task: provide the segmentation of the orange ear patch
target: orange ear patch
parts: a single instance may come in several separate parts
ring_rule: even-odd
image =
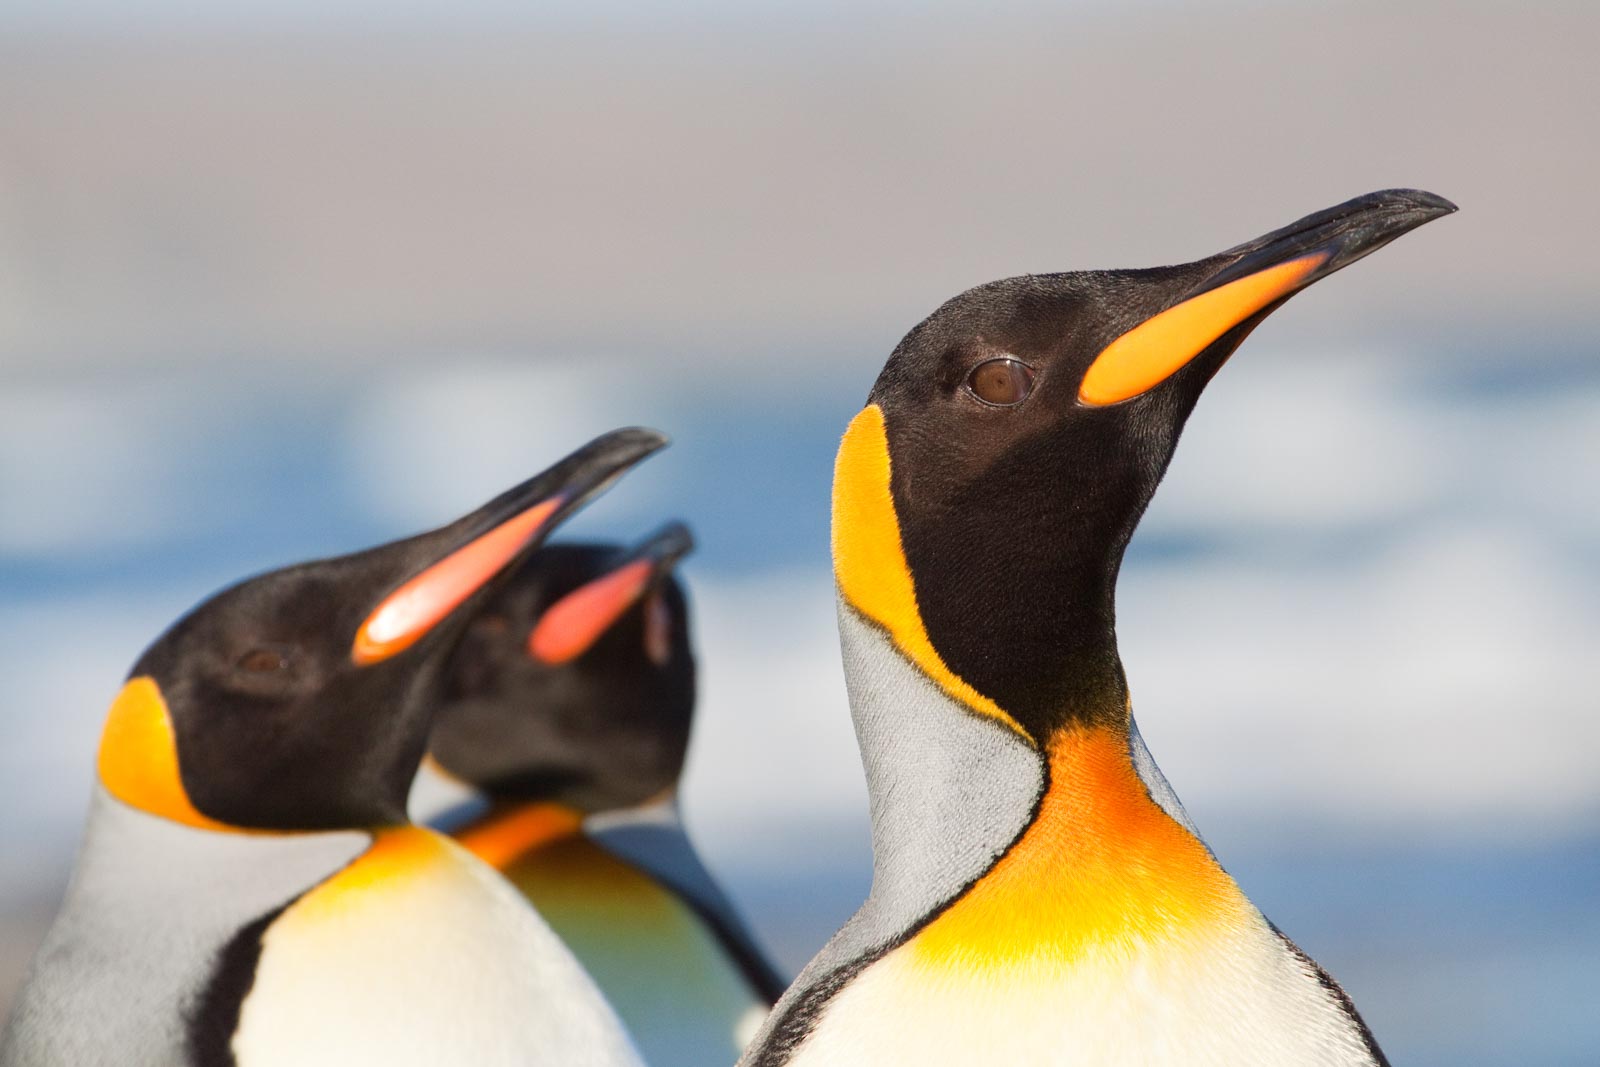
[[[408,649],[500,571],[524,547],[562,502],[559,497],[545,500],[497,526],[416,575],[390,594],[358,629],[351,655],[356,664],[366,665],[381,661]]]
[[[530,655],[550,665],[567,663],[583,654],[646,592],[654,569],[650,560],[641,559],[629,563],[582,586],[563,597],[545,611],[531,632],[527,644]]]
[[[1079,398],[1084,404],[1103,406],[1133,398],[1160,384],[1235,326],[1291,293],[1328,259],[1328,253],[1315,253],[1273,266],[1199,294],[1149,318],[1117,338],[1100,353],[1080,383]]]
[[[873,403],[862,410],[846,429],[836,460],[832,504],[832,548],[836,583],[843,600],[884,629],[904,656],[946,693],[975,712],[993,718],[1033,744],[1026,730],[1009,714],[951,670],[934,647],[921,618],[909,565],[905,556],[891,486],[891,462],[883,409]]]
[[[191,802],[181,781],[175,732],[162,693],[152,677],[142,676],[129,680],[113,702],[104,725],[97,760],[97,773],[102,785],[115,798],[139,810],[189,826],[212,830],[235,829],[201,814]]]

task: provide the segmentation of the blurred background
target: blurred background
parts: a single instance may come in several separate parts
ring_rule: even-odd
[[[1214,847],[1261,907],[1343,980],[1397,1064],[1593,1064],[1600,1041],[1592,978],[1600,947],[1600,358],[1597,7],[1591,3],[1317,2],[685,3],[500,2],[4,0],[0,5],[0,882],[0,1016],[71,869],[102,713],[140,649],[191,603],[242,574],[386,540],[454,516],[604,429],[637,421],[670,431],[677,442],[571,526],[573,535],[634,537],[670,514],[692,522],[702,546],[686,569],[696,600],[705,696],[685,791],[688,817],[710,860],[787,966],[798,967],[863,897],[869,880],[865,797],[837,659],[826,536],[835,442],[898,337],[941,301],[976,282],[1029,271],[1162,264],[1206,255],[1361,192],[1403,184],[1437,190],[1463,208],[1293,302],[1261,327],[1205,398],[1128,559],[1121,588],[1121,641],[1145,737]]]

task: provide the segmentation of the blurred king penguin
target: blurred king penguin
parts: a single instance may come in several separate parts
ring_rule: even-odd
[[[1140,740],[1116,644],[1113,594],[1124,551],[1203,389],[1256,324],[1293,294],[1455,207],[1431,193],[1397,189],[1361,197],[1204,260],[1173,267],[1024,276],[982,285],[952,299],[910,332],[892,354],[838,451],[833,498],[833,549],[846,677],[871,796],[875,867],[870,899],[802,972],[746,1055],[751,1067],[960,1064],[1373,1066],[1385,1060],[1345,992],[1253,906],[1207,848]]]
[[[87,831],[64,905],[33,965],[0,1046],[3,1067],[256,1067],[634,1065],[639,1061],[620,1022],[568,949],[494,870],[447,838],[408,823],[404,806],[439,700],[443,663],[466,623],[499,581],[569,513],[665,441],[651,430],[607,434],[529,481],[442,529],[356,554],[273,571],[221,591],[177,622],[143,654],[111,708],[102,736]]]
[[[480,796],[472,816],[444,815],[458,842],[506,874],[572,949],[611,1001],[652,1067],[733,1063],[784,987],[695,853],[679,821],[676,793],[688,743],[695,700],[695,671],[686,598],[672,568],[693,546],[688,529],[674,522],[632,548],[590,544],[550,544],[531,557],[474,619],[451,662],[431,742],[431,769],[470,786]]]

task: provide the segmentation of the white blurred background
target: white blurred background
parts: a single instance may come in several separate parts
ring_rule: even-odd
[[[0,6],[0,966],[1,1016],[72,863],[103,709],[141,648],[193,601],[242,574],[388,539],[453,516],[608,427],[642,421],[677,440],[572,526],[573,535],[633,537],[671,514],[691,522],[702,545],[690,564],[705,694],[686,787],[688,816],[710,859],[788,967],[798,967],[860,900],[868,882],[865,800],[837,659],[827,555],[827,497],[833,446],[896,340],[936,304],[971,284],[1019,272],[1164,263],[1202,256],[1364,191],[1396,185],[1429,187],[1463,208],[1299,298],[1260,328],[1204,399],[1123,571],[1121,639],[1144,735],[1215,848],[1259,905],[1346,983],[1397,1064],[1593,1064],[1600,1046],[1591,975],[1600,952],[1600,299],[1596,265],[1600,8],[1588,3],[1381,2],[753,3],[707,0],[678,5],[342,0],[326,3],[5,0]]]

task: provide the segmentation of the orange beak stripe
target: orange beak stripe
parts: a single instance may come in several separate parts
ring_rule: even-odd
[[[1104,406],[1136,397],[1164,381],[1239,323],[1295,291],[1313,272],[1327,261],[1329,253],[1314,253],[1264,269],[1198,295],[1157,314],[1117,338],[1100,353],[1083,378],[1079,392],[1080,401],[1091,406]]]
[[[560,599],[544,613],[530,634],[527,645],[530,655],[550,665],[560,665],[579,657],[644,594],[650,582],[653,566],[650,560],[635,560],[582,586]]]
[[[383,601],[358,630],[351,653],[355,663],[365,665],[380,662],[409,648],[493,577],[524,548],[562,501],[557,497],[540,502],[475,539],[402,584]]]

